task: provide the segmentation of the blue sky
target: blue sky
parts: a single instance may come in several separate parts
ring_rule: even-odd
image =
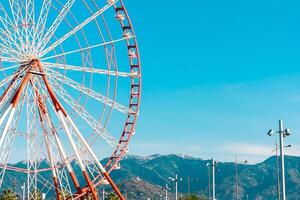
[[[295,0],[255,0],[247,1],[231,0],[227,1],[217,0],[206,1],[196,0],[185,2],[177,0],[170,1],[146,0],[124,0],[135,27],[140,46],[143,68],[143,93],[141,113],[137,129],[137,133],[131,145],[131,154],[174,153],[181,153],[204,158],[216,157],[217,159],[229,161],[234,159],[234,154],[238,154],[240,159],[248,159],[253,162],[260,161],[270,155],[275,141],[275,137],[271,138],[266,135],[266,131],[270,128],[277,128],[279,119],[283,119],[294,134],[285,141],[295,146],[287,153],[295,155],[300,155],[300,36],[300,15],[299,10],[300,2]]]

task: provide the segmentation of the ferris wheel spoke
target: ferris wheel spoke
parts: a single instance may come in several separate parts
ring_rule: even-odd
[[[107,70],[96,68],[87,68],[79,66],[74,65],[70,65],[62,64],[57,63],[43,62],[43,66],[51,68],[56,68],[73,71],[84,72],[96,74],[100,74],[112,76],[129,77],[137,77],[138,75],[138,74],[134,72],[132,73],[115,71],[111,70]]]
[[[9,0],[9,3],[12,16],[12,19],[11,19],[13,23],[15,28],[17,29],[18,39],[22,47],[24,44],[24,40],[23,42],[24,35],[25,37],[23,30],[18,27],[22,24],[23,20],[22,10],[20,1],[16,0]],[[20,50],[22,50],[21,48]]]
[[[20,61],[19,59],[10,57],[0,56],[0,62],[7,62],[12,63],[16,63]]]
[[[55,49],[55,48],[66,40],[77,32],[82,29],[92,21],[96,19],[97,17],[101,15],[107,10],[111,7],[115,5],[119,0],[110,0],[104,7],[100,9],[91,16],[84,21],[80,24],[74,28],[68,33],[66,34],[54,43],[49,47],[42,52],[41,55],[42,56],[46,54],[53,49]]]
[[[22,24],[23,18],[21,5],[19,1],[20,0],[9,0],[9,4],[10,6],[11,12],[13,19],[13,21],[16,26],[20,24],[21,22]]]
[[[12,76],[7,77],[0,82],[0,87],[2,87],[16,76],[14,75],[10,75]]]
[[[135,114],[136,112],[118,103],[114,100],[112,100],[105,96],[95,91],[80,84],[65,76],[55,71],[48,68],[46,71],[48,75],[57,80],[62,82],[62,83],[67,85],[72,88],[89,96],[100,102],[113,108],[123,113],[133,113]]]
[[[15,69],[21,66],[20,65],[19,63],[18,65],[14,65],[6,67],[0,67],[0,72],[7,71],[8,70]]]
[[[36,39],[41,40],[46,26],[47,18],[48,20],[49,11],[51,6],[52,0],[44,0],[40,11],[40,15],[39,15],[35,31],[34,36],[34,41],[35,43]]]
[[[118,143],[110,133],[95,119],[94,118],[81,104],[77,101],[64,89],[59,85],[59,83],[54,80],[51,82],[55,89],[56,88],[61,88],[56,90],[56,94],[58,94],[71,108],[75,110],[75,111],[86,123],[90,125],[90,127],[102,137],[109,145],[115,149],[117,147]]]
[[[0,44],[1,48],[1,52],[4,53],[5,53],[11,56],[18,56],[18,51],[13,48],[15,48],[14,44],[15,45],[11,38],[12,37],[9,33],[2,29],[0,29],[0,32],[2,32],[2,37],[1,35],[0,40],[3,42]]]
[[[17,88],[13,88],[17,85],[18,87],[19,78],[21,74],[24,69],[21,69],[14,74],[9,77],[8,77],[5,79],[0,83],[0,88],[9,82],[10,82],[8,86],[5,88],[3,93],[0,97],[0,106],[3,106],[2,108],[3,110],[5,105],[9,104],[9,107],[12,107],[10,103],[10,102],[7,101],[12,99],[8,98],[9,95],[12,96],[13,96],[16,89]],[[0,121],[0,125],[2,124],[3,120],[1,117]],[[7,113],[7,109],[4,113],[6,115]]]
[[[33,49],[35,45],[35,41],[33,40],[33,36],[35,33],[35,11],[34,0],[25,0],[25,25],[26,27],[30,27],[31,25],[31,28],[25,28],[26,42],[26,48],[27,52],[33,53]]]
[[[18,70],[17,72],[7,77],[0,82],[0,87],[2,87],[10,81],[11,81],[15,82],[15,78],[16,80],[25,70],[25,68]],[[5,91],[2,95],[2,97],[0,99],[0,105],[3,98],[3,96],[6,92]],[[4,90],[9,90],[10,85]]]
[[[11,19],[10,18],[7,12],[2,3],[0,3],[0,19],[1,23],[6,30],[7,31],[11,33],[12,33],[11,30],[10,31],[8,27],[12,27],[11,28],[15,26]]]
[[[102,43],[93,45],[88,47],[82,48],[67,52],[60,54],[59,54],[52,56],[47,57],[43,58],[42,56],[44,55],[41,56],[41,61],[47,60],[49,59],[56,58],[64,56],[75,53],[82,52],[96,48],[105,46],[110,45],[124,41],[128,40],[129,39],[135,37],[133,36],[128,36],[130,37],[125,37],[118,39]]]
[[[51,39],[55,33],[57,29],[61,23],[65,18],[67,14],[68,14],[75,1],[76,0],[68,0],[65,4],[61,11],[54,21],[51,26],[48,30],[46,34],[44,35],[42,40],[38,42],[37,50],[42,50],[48,43]]]
[[[2,3],[0,3],[0,21],[3,26],[2,33],[9,41],[10,44],[11,42],[18,51],[20,51],[21,50],[19,44],[17,42],[17,38],[16,33],[13,33],[15,25],[14,25],[4,7]],[[15,49],[9,48],[9,50],[13,50]],[[6,43],[5,40],[4,42]],[[2,40],[4,40],[3,38]]]
[[[16,51],[12,50],[8,47],[7,47],[2,44],[4,43],[0,44],[0,51],[2,55],[2,56],[9,57],[14,57],[18,56]]]

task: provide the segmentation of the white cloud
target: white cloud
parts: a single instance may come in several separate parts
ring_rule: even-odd
[[[272,149],[273,147],[265,145],[252,144],[248,143],[230,143],[232,144],[227,144],[223,147],[224,149],[227,153],[236,154],[257,155],[260,156],[268,156],[272,153]]]

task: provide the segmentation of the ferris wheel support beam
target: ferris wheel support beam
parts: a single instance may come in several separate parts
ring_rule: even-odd
[[[17,80],[20,76],[21,72],[23,72],[23,69],[22,69],[18,71],[16,71],[18,72],[13,75],[9,77],[5,80],[4,79],[4,83],[3,86],[6,83],[12,78],[11,82],[10,83],[3,93],[0,98],[0,105],[2,104],[4,99],[5,99],[12,88],[16,82]],[[17,64],[16,66],[12,66],[14,67],[18,66]],[[1,126],[2,121],[0,124]],[[2,85],[1,83],[0,85]]]
[[[31,79],[31,84],[34,89],[36,98],[37,98],[37,105],[39,112],[40,117],[40,121],[42,128],[43,133],[45,141],[46,147],[47,152],[51,168],[52,168],[52,176],[53,178],[56,195],[57,200],[61,200],[59,188],[59,185],[56,170],[52,156],[52,150],[50,144],[49,146],[49,141],[48,134],[44,125],[44,121],[43,117],[46,113],[43,102],[37,88],[35,86],[32,80]]]
[[[57,146],[59,153],[62,159],[62,162],[65,163],[67,170],[70,176],[75,188],[76,189],[78,194],[82,193],[77,177],[76,177],[69,161],[66,155],[66,153],[62,145],[54,126],[52,122],[51,124],[51,119],[48,111],[44,101],[40,98],[39,99],[39,107],[41,118],[41,123],[44,127],[48,125],[48,126],[51,130],[50,131],[54,137],[55,142]],[[53,178],[57,180],[57,175],[56,178]],[[54,164],[52,168],[54,169]],[[48,137],[46,134],[45,137]],[[57,186],[56,188],[58,188],[58,183]],[[38,93],[37,89],[36,92],[37,93]]]
[[[50,86],[45,76],[46,75],[43,75],[43,79],[45,83],[47,89],[53,104],[54,104],[58,117],[62,123],[65,131],[72,147],[73,151],[74,151],[79,163],[79,165],[83,174],[83,175],[87,182],[90,190],[95,200],[98,200],[98,198],[95,190],[94,189],[91,181],[90,178],[87,173],[85,167],[81,158],[79,152],[73,139],[69,129],[68,128],[63,116],[66,115],[64,116],[68,115],[66,113],[60,104]]]
[[[13,80],[11,82],[7,88],[6,88],[4,92],[1,96],[0,98],[0,102],[1,104],[3,100],[6,96],[10,90],[12,88],[18,77],[19,76],[14,76]]]
[[[1,148],[3,144],[7,134],[9,128],[12,122],[14,114],[15,114],[16,108],[12,107],[11,110],[10,114],[7,121],[1,136],[0,139],[0,148]]]
[[[87,172],[86,171],[85,165],[84,165],[78,150],[76,146],[75,142],[73,139],[70,131],[69,128],[68,128],[63,116],[64,116],[63,112],[60,110],[58,110],[57,113],[59,118],[62,123],[64,129],[66,133],[72,147],[73,151],[74,151],[79,163],[79,165],[83,174],[83,175],[86,180],[90,190],[92,194],[94,199],[97,200],[98,200],[97,194],[95,190],[94,189],[92,182]]]
[[[72,120],[68,115],[66,111],[65,111],[55,95],[47,79],[45,74],[43,74],[42,77],[43,79],[51,99],[53,103],[59,118],[63,125],[65,131],[77,158],[83,174],[87,182],[93,196],[95,200],[99,199],[98,198],[93,186],[93,185],[85,169],[85,167],[83,163],[81,158],[74,141],[65,121],[64,118],[69,122],[75,131],[77,135],[85,147],[91,155],[100,169],[104,176],[108,181],[111,185],[121,200],[125,200],[125,199],[107,172],[98,159],[95,154],[91,149]],[[38,67],[39,67],[42,72],[43,70],[41,65],[38,61]]]
[[[40,101],[39,105],[43,106],[40,109],[40,113],[43,114],[43,119],[42,126],[44,121],[45,123],[47,123],[50,128],[57,146],[59,153],[62,158],[62,163],[63,161],[66,165],[66,167],[73,183],[75,188],[79,194],[80,193],[82,192],[77,178],[76,177],[69,161],[66,154],[65,150],[64,150],[60,140],[55,129],[55,128],[51,122],[49,114],[45,104],[43,101]],[[45,122],[46,120],[47,122]],[[57,181],[57,178],[56,179]]]
[[[57,176],[55,167],[53,159],[51,153],[52,152],[51,148],[49,144],[49,139],[47,135],[48,134],[43,131],[44,133],[44,137],[46,146],[49,159],[50,164],[51,164],[53,180],[54,181],[55,191],[57,196],[57,200],[61,200],[59,188],[59,185]],[[42,115],[40,119],[41,123],[43,123],[42,120],[43,122]],[[40,114],[41,116],[41,113]]]
[[[116,185],[107,172],[100,162],[99,160],[86,141],[70,117],[71,116],[65,116],[65,117],[69,122],[75,131],[77,135],[85,147],[91,155],[100,169],[104,176],[110,184],[121,200],[125,200],[125,199]]]
[[[81,193],[81,191],[79,183],[76,177],[72,168],[68,159],[66,155],[66,153],[62,146],[60,139],[59,139],[57,134],[55,133],[53,133],[55,138],[56,144],[57,142],[58,149],[62,157],[64,162],[65,162],[68,172],[76,189],[78,193]]]
[[[2,116],[1,115],[0,122],[0,126],[1,126],[8,113],[11,111],[12,107],[12,105],[10,105],[6,110]]]
[[[42,76],[42,77],[50,97],[55,108],[57,113],[58,117],[62,123],[63,127],[72,147],[73,151],[74,151],[79,163],[83,175],[87,182],[91,193],[92,193],[94,200],[98,200],[97,194],[94,188],[91,180],[87,172],[86,171],[85,167],[81,158],[79,152],[73,139],[69,129],[68,128],[63,116],[67,116],[67,114],[65,110],[64,110],[62,106],[59,102],[52,89],[44,73]],[[37,62],[37,66],[42,73],[43,71],[43,70],[40,62],[38,60]]]
[[[2,146],[9,128],[12,122],[14,114],[15,114],[16,108],[19,102],[21,94],[26,84],[29,80],[31,76],[30,75],[28,72],[22,81],[21,84],[16,92],[13,97],[11,101],[11,105],[9,106],[8,110],[11,110],[8,119],[4,128],[2,134],[0,138],[0,149]],[[1,118],[2,123],[4,118],[2,118],[3,116]]]

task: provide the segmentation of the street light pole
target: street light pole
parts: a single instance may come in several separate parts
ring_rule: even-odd
[[[280,183],[280,179],[279,164],[279,158],[278,153],[279,145],[277,143],[277,139],[275,143],[275,149],[271,152],[274,152],[275,150],[276,154],[276,166],[277,182],[277,199],[280,200],[281,198],[281,194],[280,189],[281,191]],[[293,146],[289,144],[289,145],[284,146],[284,148],[289,148]]]
[[[236,181],[235,188],[235,194],[236,200],[238,200],[238,169],[237,160],[237,156],[235,156],[235,177]]]
[[[178,181],[182,181],[182,178],[178,177],[177,173],[175,176],[176,177],[169,177],[169,179],[173,182],[175,182],[175,200],[178,200]]]
[[[212,160],[212,199],[215,200],[216,200],[215,191],[215,161],[213,157]]]
[[[281,120],[279,120],[279,131],[276,132],[279,134],[280,145],[280,149],[281,165],[281,180],[282,200],[286,200],[285,182],[285,172],[284,155],[284,137],[291,135],[289,129],[284,129],[283,126],[283,121]],[[272,136],[274,132],[271,128],[268,132],[268,135],[271,136]]]
[[[207,170],[208,174],[208,200],[211,200],[211,177],[210,173],[211,175],[210,170],[210,163],[208,163],[206,164],[207,168],[208,172]]]
[[[178,200],[178,176],[176,173],[175,178],[175,200]]]
[[[188,176],[188,195],[190,195],[190,176]]]
[[[282,184],[282,200],[286,200],[285,191],[285,172],[284,155],[284,150],[283,145],[284,147],[283,137],[285,136],[285,132],[283,128],[283,121],[281,120],[279,120],[279,130],[280,146],[281,163],[281,168]]]
[[[279,169],[279,165],[278,152],[278,148],[277,139],[276,142],[276,165],[277,179],[277,188],[278,196],[278,200],[280,200],[280,180]]]
[[[168,184],[166,184],[165,189],[165,200],[168,200]]]
[[[25,181],[22,187],[21,185],[22,191],[22,200],[25,200],[25,192],[26,186]]]

